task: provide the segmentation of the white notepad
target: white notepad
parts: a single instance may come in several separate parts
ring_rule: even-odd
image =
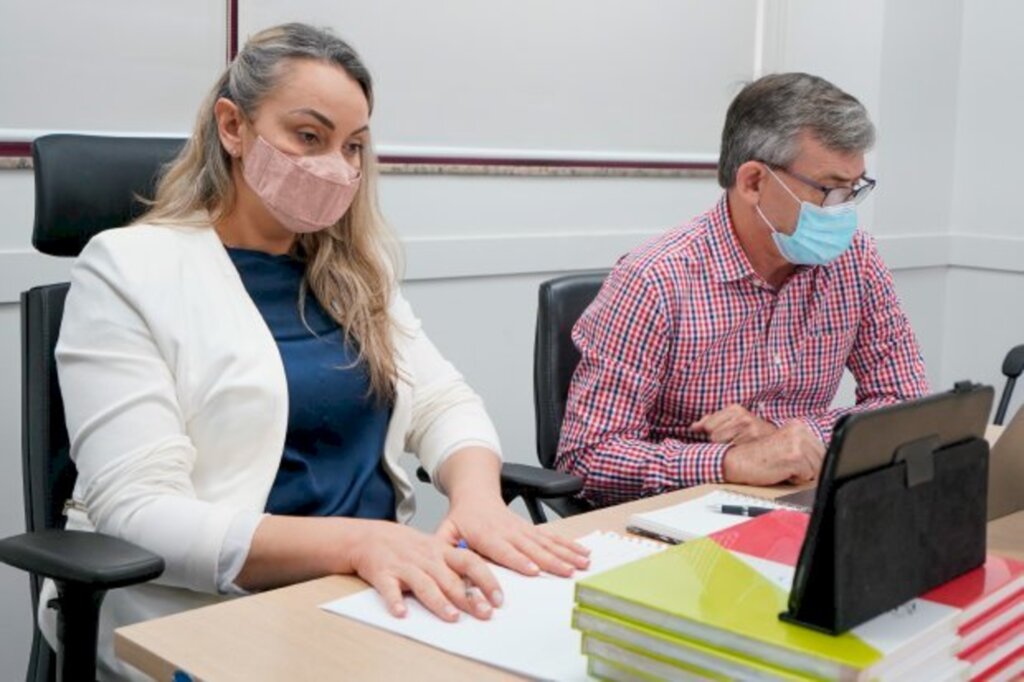
[[[585,657],[581,652],[580,634],[571,627],[575,580],[546,575],[527,577],[493,565],[492,570],[501,584],[505,597],[503,606],[495,610],[490,621],[480,621],[464,613],[456,623],[447,623],[434,616],[411,597],[407,597],[408,615],[400,620],[389,614],[376,591],[368,590],[322,605],[323,609],[427,644],[443,650],[537,679],[554,680],[588,680]],[[591,569],[575,574],[578,579],[648,556],[664,548],[656,543],[608,532],[595,532],[577,540],[591,549]]]
[[[634,514],[630,517],[628,531],[651,535],[669,542],[681,542],[712,534],[748,520],[748,517],[717,512],[712,508],[724,505],[752,506],[776,509],[793,508],[789,505],[781,504],[768,499],[739,494],[725,490],[716,490],[707,494],[676,505],[652,511]]]

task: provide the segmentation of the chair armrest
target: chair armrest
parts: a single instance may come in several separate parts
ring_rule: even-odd
[[[583,479],[566,473],[534,466],[512,463],[503,463],[501,470],[501,481],[503,493],[506,497],[520,495],[527,495],[539,499],[546,499],[563,497],[575,495],[581,491],[584,483]]]
[[[100,590],[107,590],[152,580],[164,571],[164,561],[161,557],[124,540],[99,533],[65,530],[44,530],[10,537],[0,540],[0,561],[25,571],[62,582]]]
[[[513,499],[517,496],[525,494],[538,499],[548,499],[575,495],[583,489],[583,482],[581,478],[565,473],[536,466],[511,463],[503,463],[501,469],[501,485],[503,494],[507,500]],[[416,472],[417,479],[425,483],[431,483],[431,478],[421,466]]]

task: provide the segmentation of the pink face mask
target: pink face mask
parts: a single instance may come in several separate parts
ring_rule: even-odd
[[[316,232],[332,225],[342,218],[350,206],[359,187],[360,173],[337,154],[310,156],[293,156],[280,151],[265,140],[262,136],[258,136],[254,145],[243,160],[243,177],[271,213],[286,229],[298,233]]]

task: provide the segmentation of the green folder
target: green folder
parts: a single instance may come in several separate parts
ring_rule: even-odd
[[[604,679],[645,682],[682,681],[696,680],[719,682],[730,682],[731,678],[713,674],[698,668],[680,665],[630,650],[616,643],[585,635],[583,639],[583,650],[588,656],[588,671],[592,676]]]
[[[697,673],[709,679],[724,680],[742,679],[754,682],[785,680],[791,682],[806,682],[815,678],[779,668],[686,638],[667,633],[616,617],[610,614],[581,607],[574,608],[573,627],[583,633],[583,652],[588,655],[600,655],[612,661],[636,667],[637,656],[647,657],[668,665],[676,666],[690,673]],[[620,649],[627,651],[628,655],[615,655]]]
[[[778,614],[787,608],[788,592],[762,573],[709,538],[704,537],[580,581],[575,589],[578,606],[594,611],[602,611],[649,628],[696,642],[712,649],[727,652],[799,674],[826,679],[872,677],[877,671],[876,666],[884,661],[884,654],[850,632],[836,637],[779,621]]]

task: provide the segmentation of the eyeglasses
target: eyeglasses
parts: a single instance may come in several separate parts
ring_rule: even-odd
[[[859,204],[870,194],[877,184],[876,180],[864,175],[859,178],[854,186],[827,186],[780,166],[765,163],[772,169],[782,171],[806,185],[823,193],[823,199],[820,206],[833,206],[846,203]]]

